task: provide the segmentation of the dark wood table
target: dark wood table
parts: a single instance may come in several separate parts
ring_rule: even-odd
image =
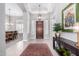
[[[60,46],[62,46],[66,49],[70,51],[72,53],[78,56],[79,56],[79,48],[76,47],[76,42],[73,42],[73,41],[60,37],[62,38],[57,38],[53,37],[53,47],[55,50],[56,46],[55,42],[57,42],[58,45],[61,49],[62,47]]]
[[[5,34],[6,38],[6,41],[8,41],[16,39],[18,33],[16,32],[18,31],[6,31]]]

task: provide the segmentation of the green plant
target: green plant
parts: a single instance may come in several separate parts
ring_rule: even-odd
[[[62,48],[60,49],[56,49],[61,56],[70,56],[70,51],[66,50],[68,49]]]
[[[67,51],[62,54],[65,56],[70,56],[70,52],[68,51]]]
[[[53,31],[58,32],[62,30],[62,25],[61,27],[60,23],[55,23],[53,29]]]

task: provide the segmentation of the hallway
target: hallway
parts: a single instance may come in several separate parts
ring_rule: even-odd
[[[79,12],[78,14],[79,10],[79,4],[75,3],[71,4],[73,3],[3,3],[1,4],[0,5],[0,28],[1,26],[0,31],[0,55],[3,56],[20,56],[23,52],[23,51],[27,50],[32,51],[31,53],[33,54],[32,52],[37,53],[39,55],[41,55],[41,51],[40,47],[41,48],[44,50],[42,51],[47,50],[44,53],[51,55],[56,56],[66,56],[79,55],[79,53],[75,53],[78,52],[79,52],[79,48],[76,47],[79,47],[79,20],[78,22],[79,18]],[[30,50],[31,47],[31,50],[33,46],[34,47],[33,50],[35,51]],[[42,55],[44,55],[46,54],[43,54],[43,52],[42,53]],[[31,46],[30,48],[27,46]],[[52,52],[49,52],[47,51],[51,51]],[[27,53],[29,53],[28,51]],[[40,53],[38,53],[39,51]],[[23,35],[20,35],[21,34]],[[33,45],[30,45],[31,44]],[[43,47],[44,46],[46,47]]]

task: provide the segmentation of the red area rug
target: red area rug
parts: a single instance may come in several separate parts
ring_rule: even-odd
[[[40,44],[32,43],[34,44],[29,44],[27,48],[24,50],[20,56],[53,56],[47,44]]]

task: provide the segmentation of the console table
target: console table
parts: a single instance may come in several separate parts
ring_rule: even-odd
[[[76,47],[76,42],[74,42],[70,40],[63,38],[62,37],[58,38],[53,37],[53,47],[55,50],[56,46],[55,42],[58,44],[59,48],[63,48],[60,46],[62,46],[66,49],[70,51],[72,53],[78,56],[79,56],[79,48]]]

